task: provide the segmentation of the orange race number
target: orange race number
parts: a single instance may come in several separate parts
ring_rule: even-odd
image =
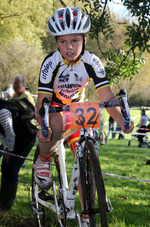
[[[100,117],[98,116],[99,114],[99,103],[97,102],[80,102],[78,103],[71,103],[70,106],[71,125],[71,129],[79,129],[84,127],[85,128],[99,128],[100,126]]]

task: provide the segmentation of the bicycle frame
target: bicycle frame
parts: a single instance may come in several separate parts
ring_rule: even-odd
[[[67,219],[75,219],[76,215],[75,211],[74,210],[75,203],[76,197],[76,193],[78,189],[79,177],[79,163],[78,152],[76,152],[76,155],[74,160],[74,164],[72,172],[71,183],[70,189],[69,191],[67,176],[66,172],[65,157],[65,149],[63,144],[63,140],[61,140],[61,142],[58,147],[59,151],[60,165],[61,169],[62,183],[62,190],[65,207],[67,208]]]
[[[74,165],[72,169],[72,176],[70,180],[70,191],[69,189],[67,176],[66,169],[65,158],[65,154],[64,139],[62,139],[59,144],[58,146],[59,158],[61,172],[62,184],[62,188],[59,188],[56,192],[55,182],[53,182],[53,190],[55,205],[49,202],[42,200],[38,195],[38,187],[36,184],[35,189],[35,196],[36,202],[40,203],[43,206],[51,210],[57,214],[57,216],[58,220],[64,218],[61,214],[61,209],[59,206],[57,198],[57,194],[58,194],[63,197],[63,201],[67,210],[67,219],[73,219],[77,218],[80,227],[81,225],[81,221],[80,214],[74,210],[76,198],[76,194],[78,189],[79,179],[80,174],[79,165],[79,156],[83,155],[82,154],[81,151],[81,147],[79,143],[77,143],[77,150],[74,161]],[[70,130],[65,131],[65,139],[69,136],[71,135]],[[82,134],[83,134],[81,129],[79,139]],[[72,131],[73,135],[74,131]],[[83,142],[84,144],[84,139]],[[40,211],[39,214],[40,216]]]
[[[61,169],[62,187],[57,190],[59,191],[56,191],[55,182],[53,182],[53,190],[55,205],[49,202],[43,200],[39,198],[38,193],[38,187],[36,184],[35,193],[35,198],[37,202],[56,213],[57,215],[58,221],[64,217],[61,214],[61,209],[58,203],[57,196],[58,193],[60,197],[61,196],[62,196],[64,204],[67,210],[67,219],[73,219],[77,218],[77,219],[79,226],[81,226],[81,222],[80,213],[74,210],[76,198],[76,194],[78,190],[79,179],[80,175],[79,164],[79,157],[81,157],[82,156],[80,144],[77,141],[77,151],[75,156],[74,163],[72,170],[72,175],[70,181],[70,188],[69,190],[67,175],[66,171],[65,156],[64,139],[62,139],[59,144],[58,147],[60,168]],[[69,135],[70,137],[70,130],[67,130],[65,134],[65,140]],[[88,132],[86,132],[82,143],[84,144],[86,136],[88,135],[89,136]],[[80,129],[80,134],[79,139],[83,133]],[[74,133],[74,131],[71,132]]]

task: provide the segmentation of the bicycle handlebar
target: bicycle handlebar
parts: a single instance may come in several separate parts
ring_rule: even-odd
[[[39,112],[41,117],[42,125],[42,134],[46,139],[48,136],[49,118],[49,116],[48,118],[49,113],[56,113],[64,111],[70,111],[70,107],[71,106],[67,105],[60,107],[51,107],[50,104],[50,100],[46,97],[45,97],[42,102],[42,106]],[[121,100],[110,101],[104,102],[103,103],[99,102],[99,108],[105,107],[106,108],[120,106],[122,107],[122,112],[124,117],[125,123],[124,125],[126,130],[130,128],[130,121],[131,123],[130,116],[130,111],[127,99],[127,95],[125,91],[126,90],[121,89],[118,95],[120,96]]]

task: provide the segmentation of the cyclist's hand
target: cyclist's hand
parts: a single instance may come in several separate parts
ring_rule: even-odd
[[[51,140],[52,131],[51,128],[48,128],[49,133],[47,138],[45,138],[42,134],[42,129],[39,129],[38,133],[37,131],[37,136],[39,140],[40,141],[44,143],[52,141]]]
[[[134,124],[133,121],[131,121],[130,126],[130,128],[126,130],[125,128],[123,131],[124,133],[128,134],[132,132],[134,128]]]

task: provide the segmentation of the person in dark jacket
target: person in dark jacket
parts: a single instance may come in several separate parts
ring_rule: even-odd
[[[15,115],[14,112],[9,109],[2,107],[2,103],[0,103],[0,140],[3,146],[3,150],[4,150],[10,153],[20,155],[26,157],[27,157],[35,143],[36,139],[37,128],[31,123],[30,119],[21,119],[20,115]],[[9,210],[12,206],[14,202],[16,195],[18,183],[19,172],[24,163],[24,159],[17,157],[15,157],[11,155],[5,154],[3,157],[1,168],[2,175],[1,176],[0,202],[0,210]]]

